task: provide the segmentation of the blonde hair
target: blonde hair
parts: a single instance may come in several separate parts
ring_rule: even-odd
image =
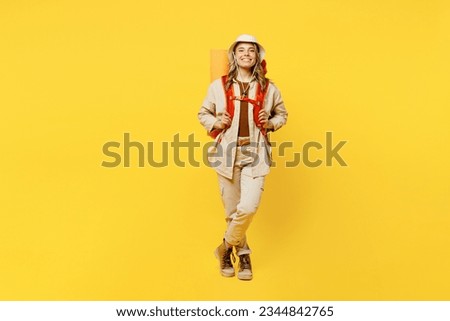
[[[252,73],[260,85],[262,89],[265,89],[269,82],[269,79],[265,77],[264,69],[261,63],[258,44],[253,44],[256,48],[256,62],[252,69]],[[225,87],[227,91],[232,84],[234,79],[236,79],[238,74],[238,66],[235,59],[232,59],[229,63],[229,67],[228,78]],[[233,54],[236,46],[240,43],[237,43],[233,49]]]

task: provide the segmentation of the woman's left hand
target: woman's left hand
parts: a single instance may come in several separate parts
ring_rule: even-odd
[[[262,124],[264,128],[272,128],[272,124],[269,120],[269,114],[263,109],[259,112],[258,117],[258,119],[261,124]]]

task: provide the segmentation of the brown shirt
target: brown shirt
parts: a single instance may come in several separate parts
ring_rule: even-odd
[[[238,136],[241,137],[248,137],[250,136],[249,131],[248,108],[248,102],[246,101],[240,101],[240,114],[239,125]],[[242,82],[238,81],[240,91],[239,95],[242,96],[246,96],[248,95],[249,87],[248,89],[249,83],[247,82]],[[245,90],[246,92],[243,91]]]

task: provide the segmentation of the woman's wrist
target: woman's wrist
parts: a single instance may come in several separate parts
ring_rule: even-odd
[[[273,130],[274,128],[274,127],[273,123],[269,120],[264,124],[264,128],[266,129]]]

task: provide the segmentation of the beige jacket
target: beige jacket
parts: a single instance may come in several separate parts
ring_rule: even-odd
[[[231,179],[233,174],[233,169],[236,153],[240,112],[240,100],[235,100],[235,107],[234,116],[230,127],[223,131],[216,137],[214,145],[209,150],[208,159],[212,167],[221,175]],[[242,147],[247,153],[251,153],[255,159],[252,165],[252,177],[264,176],[268,174],[270,170],[271,158],[271,148],[268,134],[266,139],[253,120],[253,104],[248,103],[248,113],[250,136],[251,144]],[[212,130],[215,122],[220,119],[226,108],[225,92],[220,78],[212,82],[209,87],[207,95],[198,114],[198,119],[208,132]],[[269,120],[273,126],[272,132],[277,130],[286,124],[288,114],[285,108],[280,92],[273,83],[270,83],[265,97],[264,108],[269,115]],[[256,81],[250,82],[249,98],[255,99],[256,89]],[[235,80],[233,89],[235,94],[239,93],[239,85]]]

